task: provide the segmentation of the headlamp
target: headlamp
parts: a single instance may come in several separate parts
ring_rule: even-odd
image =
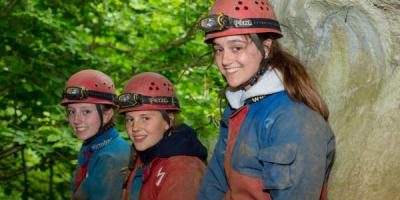
[[[137,106],[138,105],[142,104],[141,98],[142,99],[140,94],[132,93],[125,93],[127,94],[123,94],[118,97],[118,104],[120,108],[133,107]]]
[[[212,32],[220,31],[226,28],[229,24],[229,17],[224,15],[222,13],[218,15],[211,15],[201,19],[198,24],[198,27],[207,33]]]
[[[67,99],[70,100],[81,100],[91,97],[113,101],[115,100],[115,95],[110,93],[98,92],[100,91],[87,90],[86,88],[82,87],[67,87],[63,92],[62,97]]]
[[[80,100],[88,98],[88,90],[86,88],[80,87],[67,87],[63,92],[63,98],[66,98],[70,100]]]
[[[156,96],[157,97],[149,96],[145,96],[140,94],[134,93],[126,93],[120,95],[117,100],[117,104],[118,104],[120,108],[124,108],[135,107],[139,105],[145,104],[156,105],[170,105],[175,106],[179,108],[179,104],[178,100],[174,97]]]

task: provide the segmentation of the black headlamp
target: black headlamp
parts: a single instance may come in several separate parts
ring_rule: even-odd
[[[87,90],[86,88],[82,87],[67,87],[63,92],[62,97],[67,99],[70,100],[82,100],[87,98],[90,97],[98,98],[113,101],[115,100],[115,95],[110,93],[98,92],[100,91]]]
[[[135,93],[124,93],[126,94],[122,94],[118,97],[117,102],[120,108],[124,108],[135,107],[142,104],[159,105],[171,105],[175,106],[179,108],[179,103],[177,98],[173,97],[157,96],[158,97],[146,96]]]
[[[140,94],[132,93],[125,93],[127,94],[123,94],[118,97],[118,104],[120,108],[133,107],[137,106],[138,105],[142,104],[141,98],[142,99]]]
[[[89,91],[85,88],[79,87],[67,87],[63,92],[63,98],[66,98],[70,100],[80,100],[85,99],[89,97],[88,92]]]
[[[269,28],[274,29],[278,31],[280,31],[280,26],[278,21],[272,19],[262,18],[245,18],[243,19],[233,18],[223,14],[224,13],[221,13],[217,15],[210,15],[201,19],[198,23],[197,26],[201,29],[206,33],[210,33],[222,31],[232,28]]]

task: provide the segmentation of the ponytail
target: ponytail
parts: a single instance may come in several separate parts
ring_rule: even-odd
[[[325,102],[318,92],[314,87],[314,83],[310,76],[307,72],[303,64],[298,59],[282,49],[279,44],[277,40],[272,39],[272,43],[267,61],[267,66],[271,66],[273,70],[274,69],[278,70],[283,76],[283,83],[286,90],[290,98],[296,101],[301,102],[320,114],[327,122],[329,115],[329,110]],[[266,39],[266,35],[260,35],[262,39]]]

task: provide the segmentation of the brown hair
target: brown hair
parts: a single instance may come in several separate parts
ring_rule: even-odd
[[[113,115],[108,122],[106,122],[103,126],[103,131],[107,130],[115,126],[116,124],[115,113],[118,113],[118,111],[116,107],[112,105],[104,104],[100,104],[100,107],[104,115],[104,112],[109,110],[112,109],[114,114]]]
[[[278,70],[283,76],[283,83],[286,90],[290,98],[296,101],[301,102],[320,114],[327,122],[329,115],[329,110],[325,102],[318,92],[314,86],[314,82],[304,66],[299,59],[293,56],[281,48],[281,47],[278,41],[272,38],[272,43],[268,58],[267,59],[267,66],[271,66],[273,70],[274,69]],[[259,35],[262,42],[270,36],[263,35]]]

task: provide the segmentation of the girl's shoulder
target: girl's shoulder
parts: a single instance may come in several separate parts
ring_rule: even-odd
[[[204,162],[199,159],[200,158],[193,156],[189,156],[180,155],[176,156],[172,156],[168,158],[164,158],[164,162],[163,165],[166,171],[167,170],[180,172],[178,171],[187,171],[198,170],[203,171],[206,167]]]
[[[129,158],[131,154],[131,146],[126,140],[119,136],[115,138],[114,138],[106,145],[95,153],[96,157],[100,158],[103,160],[110,160],[110,162],[123,159],[124,160],[129,160]]]
[[[266,98],[254,104],[252,109],[256,114],[259,118],[261,114],[265,118],[275,118],[273,119],[281,118],[285,121],[289,120],[305,120],[309,121],[311,120],[316,121],[323,124],[326,124],[326,122],[320,114],[301,102],[295,101],[289,97],[287,93],[283,91],[270,95]]]
[[[131,146],[126,140],[119,135],[118,136],[114,138],[104,147],[104,151],[119,151],[117,152],[124,151],[122,152],[128,151],[129,154],[131,147]]]

